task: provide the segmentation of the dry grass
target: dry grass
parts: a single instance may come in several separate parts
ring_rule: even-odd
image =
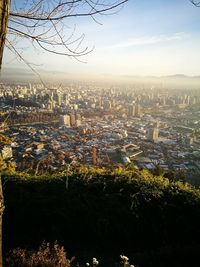
[[[6,261],[6,266],[13,267],[70,267],[70,261],[67,257],[64,247],[60,246],[55,242],[56,243],[52,246],[51,246],[47,243],[43,243],[39,250],[31,253],[24,249],[14,249],[10,254]]]

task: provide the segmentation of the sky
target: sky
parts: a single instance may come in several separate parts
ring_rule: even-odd
[[[84,33],[85,37],[81,47],[90,47],[93,51],[81,59],[84,63],[79,62],[73,59],[66,57],[54,55],[40,51],[36,51],[28,44],[19,41],[18,45],[24,52],[23,56],[29,61],[37,64],[36,68],[41,69],[62,72],[75,75],[111,75],[122,76],[126,75],[130,76],[134,75],[147,76],[158,76],[178,74],[193,75],[200,75],[200,9],[193,6],[189,0],[129,0],[120,11],[116,14],[108,16],[98,16],[97,19],[102,25],[95,22],[89,17],[85,18],[73,19],[67,21],[69,27],[66,29],[65,36],[69,35],[76,23],[76,35]],[[12,67],[23,68],[27,68],[23,62],[16,61],[13,55],[6,48],[4,56],[3,66],[7,68]]]

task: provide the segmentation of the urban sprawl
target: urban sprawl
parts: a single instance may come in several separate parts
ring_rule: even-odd
[[[159,168],[166,172],[173,171],[183,176],[187,179],[197,179],[200,173],[200,90],[158,88],[150,86],[145,88],[133,86],[102,86],[72,83],[65,86],[46,85],[34,83],[18,84],[0,83],[0,133],[9,137],[12,141],[7,144],[1,143],[0,151],[2,158],[13,162],[17,170],[43,173],[47,171],[57,171],[70,165],[72,166],[85,165],[106,167],[111,166],[133,165],[135,168],[152,170]]]

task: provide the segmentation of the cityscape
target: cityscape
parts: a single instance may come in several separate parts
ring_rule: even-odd
[[[11,138],[10,144],[1,145],[1,153],[3,160],[11,160],[15,166],[16,170],[41,173],[58,171],[64,169],[68,166],[78,166],[83,165],[103,167],[132,166],[138,169],[146,169],[152,172],[159,168],[161,172],[172,172],[179,177],[193,184],[199,184],[200,164],[200,92],[196,89],[174,89],[158,88],[153,86],[141,88],[137,86],[105,86],[86,83],[71,83],[64,86],[52,85],[46,86],[40,83],[29,83],[17,84],[1,83],[0,91],[1,133]]]
[[[200,235],[200,52],[200,0],[22,0],[0,0],[0,267],[199,267]]]

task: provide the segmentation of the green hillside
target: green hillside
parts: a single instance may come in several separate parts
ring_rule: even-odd
[[[4,215],[4,247],[5,253],[16,246],[31,249],[35,249],[45,240],[52,243],[56,240],[65,247],[66,251],[84,260],[89,257],[98,255],[105,264],[122,254],[128,255],[139,266],[194,266],[198,254],[200,231],[200,191],[187,184],[180,182],[171,182],[162,176],[153,176],[149,172],[123,169],[109,170],[83,167],[75,170],[70,170],[51,176],[32,176],[24,174],[3,175],[4,194],[6,207]],[[154,264],[157,259],[157,265]]]

